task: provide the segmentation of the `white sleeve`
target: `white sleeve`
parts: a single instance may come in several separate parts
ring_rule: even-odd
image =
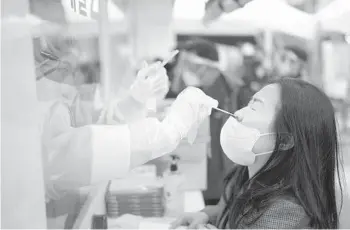
[[[68,132],[63,133],[52,140],[60,152],[50,166],[50,171],[55,177],[55,186],[62,190],[69,190],[91,185],[103,181],[125,176],[129,172],[130,168],[140,165],[150,160],[161,156],[174,150],[180,142],[181,138],[176,129],[167,121],[161,122],[154,118],[146,118],[130,125],[91,125],[78,128],[73,128]]]
[[[91,184],[96,182],[124,176],[130,169],[130,133],[129,129],[127,125],[121,125],[117,126],[92,126],[92,163]]]
[[[182,137],[174,126],[166,119],[161,122],[155,118],[147,118],[134,123],[129,125],[130,129],[131,156],[131,167],[133,167],[146,163],[146,162],[171,152],[175,150],[180,142]]]
[[[69,129],[70,131],[63,133],[52,140],[55,144],[56,150],[60,152],[51,163],[50,168],[50,174],[55,176],[54,182],[56,187],[62,190],[70,190],[91,185],[103,181],[105,181],[125,175],[130,170],[130,138],[128,125],[109,126],[97,125],[90,125],[82,127]],[[57,141],[61,142],[58,145]]]
[[[218,102],[204,94],[200,89],[190,87],[179,95],[172,105],[165,119],[161,122],[154,118],[150,118],[144,119],[129,125],[130,129],[131,157],[131,166],[133,167],[146,162],[150,160],[171,152],[175,150],[182,139],[188,136],[189,132],[196,130],[202,121],[210,115],[213,107],[217,107]]]

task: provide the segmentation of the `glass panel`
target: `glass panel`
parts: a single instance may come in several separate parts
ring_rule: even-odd
[[[50,30],[40,30],[41,35],[33,38],[37,94],[40,110],[40,122],[42,154],[46,195],[46,212],[48,228],[72,228],[90,192],[91,166],[85,162],[90,162],[92,147],[91,141],[92,137],[83,127],[98,123],[105,105],[105,101],[112,98],[104,98],[105,89],[110,90],[109,94],[115,97],[120,96],[121,92],[129,87],[131,68],[131,56],[129,38],[123,29],[126,28],[122,13],[114,4],[109,9],[111,23],[103,22],[110,26],[110,52],[105,62],[110,62],[107,68],[109,68],[108,85],[101,85],[101,68],[99,34],[99,23],[95,20],[98,16],[98,1],[92,0],[77,1],[71,0],[63,0],[61,5],[54,1],[31,1],[34,14],[51,23],[66,24],[54,33]],[[64,7],[65,14],[56,12],[59,7]],[[55,24],[49,24],[53,29]]]

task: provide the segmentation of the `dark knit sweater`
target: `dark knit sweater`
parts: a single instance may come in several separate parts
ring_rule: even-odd
[[[281,229],[304,228],[308,228],[309,219],[304,210],[303,207],[298,204],[291,199],[285,199],[281,198],[273,202],[257,220],[250,225],[245,225],[242,221],[238,228],[241,229]],[[215,224],[219,228],[224,228],[228,229],[230,226],[222,226],[222,223],[218,223],[218,218],[221,214],[226,205],[222,198],[218,205],[212,206],[207,206],[203,211],[208,215],[210,219],[210,223]],[[248,223],[250,218],[248,217]]]

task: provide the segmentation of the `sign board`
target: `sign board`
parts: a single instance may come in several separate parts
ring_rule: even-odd
[[[99,16],[99,0],[62,0],[62,1],[68,20],[71,21],[76,22],[74,21],[98,20]],[[109,0],[108,3],[108,14],[110,19],[113,20],[121,20],[125,17],[123,13],[113,2]]]
[[[98,0],[69,0],[70,2],[70,9],[74,11],[76,13],[82,16],[91,18],[96,19],[98,19],[98,7],[99,3]]]

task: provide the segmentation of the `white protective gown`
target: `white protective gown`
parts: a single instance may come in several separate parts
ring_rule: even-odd
[[[118,109],[118,105],[131,104],[130,100],[123,100],[122,103],[117,103],[115,110],[115,117],[119,123],[125,123],[118,125],[91,125],[94,121],[92,112],[93,102],[81,100],[75,88],[68,85],[60,84],[44,78],[37,82],[39,105],[40,123],[39,127],[41,134],[42,156],[43,160],[46,198],[47,206],[47,218],[48,228],[71,228],[74,222],[75,216],[79,213],[81,202],[85,197],[79,190],[84,187],[88,187],[97,183],[125,175],[130,170],[130,134],[128,125],[124,124],[134,119],[142,119],[145,113],[141,113],[142,109],[140,106],[130,106],[129,110]],[[132,116],[126,116],[130,112],[135,114]],[[65,95],[66,99],[64,99],[59,95]],[[137,109],[139,113],[132,111]]]
[[[130,125],[125,124],[115,125],[88,125],[79,127],[75,127],[75,115],[68,103],[60,102],[56,102],[51,108],[48,116],[44,125],[43,136],[43,147],[45,172],[45,176],[48,192],[49,199],[50,197],[50,191],[65,192],[87,186],[118,177],[124,176],[130,169],[130,162],[132,152],[144,159],[145,162],[175,149],[181,138],[173,138],[174,135],[168,134],[169,127],[165,128],[165,125],[154,118],[146,118]],[[129,129],[134,130],[132,136]],[[134,143],[134,147],[130,146]]]
[[[150,146],[156,146],[160,147],[159,142],[167,143],[172,142],[167,148],[177,145],[177,140],[172,140],[160,139],[147,147],[148,140],[139,132],[137,125],[130,128],[127,124],[115,125],[90,125],[78,127],[74,127],[75,123],[74,114],[70,111],[71,106],[66,102],[58,102],[54,103],[46,103],[43,107],[49,108],[43,128],[42,142],[44,174],[46,188],[47,216],[48,229],[67,228],[72,228],[76,218],[80,211],[82,203],[86,194],[79,192],[82,187],[88,187],[97,183],[124,176],[130,169],[131,151],[133,150],[140,158],[145,157],[138,162],[146,162],[152,158]],[[150,137],[158,134],[163,135],[160,123],[154,119],[149,119],[145,119],[146,127],[143,127],[145,132]],[[131,148],[131,142],[138,142],[137,148]],[[134,129],[135,136],[130,134],[130,129]]]
[[[56,102],[50,107],[43,125],[42,136],[42,142],[44,173],[47,201],[47,216],[57,222],[55,218],[65,213],[70,209],[73,216],[78,212],[79,204],[73,200],[78,198],[72,198],[70,202],[65,203],[63,198],[76,194],[79,189],[126,175],[132,167],[139,165],[173,151],[178,145],[181,139],[185,138],[191,129],[210,115],[212,108],[217,106],[218,102],[207,96],[198,89],[193,88],[180,95],[172,105],[167,115],[163,121],[153,118],[143,118],[129,123],[114,125],[93,124],[82,126],[76,126],[77,120],[82,119],[76,109],[84,107],[82,102],[78,108],[65,101]],[[114,110],[118,110],[121,103],[117,103]],[[73,207],[67,207],[75,202],[78,206]],[[52,225],[54,229],[58,227],[57,223]],[[58,211],[61,206],[63,211]]]

